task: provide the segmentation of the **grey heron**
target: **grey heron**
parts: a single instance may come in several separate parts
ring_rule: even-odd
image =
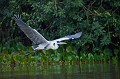
[[[66,40],[78,38],[81,36],[82,32],[77,33],[73,35],[64,36],[64,37],[50,41],[46,40],[38,31],[29,26],[25,23],[24,23],[20,17],[16,15],[14,17],[14,21],[15,20],[17,24],[20,28],[25,34],[33,43],[34,45],[31,47],[35,50],[40,50],[45,49],[46,50],[51,49],[55,49],[53,50],[58,49],[59,45],[64,44],[68,44],[66,43],[61,41]]]

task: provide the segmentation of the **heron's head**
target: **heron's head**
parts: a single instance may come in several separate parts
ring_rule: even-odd
[[[66,42],[57,41],[57,43],[58,45],[67,44]]]

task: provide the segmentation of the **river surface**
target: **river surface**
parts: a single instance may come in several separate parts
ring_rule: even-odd
[[[34,66],[14,66],[16,67],[10,66],[0,65],[0,79],[120,79],[120,65],[108,64],[79,64],[81,65],[75,64],[77,65],[50,65]]]

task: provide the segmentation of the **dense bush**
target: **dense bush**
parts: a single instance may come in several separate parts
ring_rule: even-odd
[[[74,44],[76,52],[84,51],[101,53],[102,52],[108,52],[112,55],[116,54],[115,53],[120,54],[120,11],[120,1],[118,0],[0,0],[0,35],[1,51],[3,51],[6,47],[10,48],[16,44],[21,41],[25,46],[31,45],[31,44],[30,40],[26,37],[16,24],[14,20],[11,18],[16,14],[20,14],[24,22],[27,22],[27,24],[36,29],[46,38],[50,40],[61,37],[67,35],[73,34],[78,32],[82,30],[83,34],[81,38],[76,40],[72,40],[68,45],[73,46]]]

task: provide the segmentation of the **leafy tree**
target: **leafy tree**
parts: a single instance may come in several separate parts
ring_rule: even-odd
[[[26,0],[1,0],[0,3],[0,38],[1,42],[3,45],[9,41],[10,45],[11,44],[15,42],[11,42],[17,40],[16,42],[21,41],[24,43],[29,40],[18,27],[15,22],[12,18],[15,14],[19,14],[26,23],[32,27],[38,30],[44,37],[48,39],[48,40],[53,39],[67,35],[76,33],[77,32],[82,31],[83,33],[82,37],[79,39],[73,41],[75,42],[71,44],[73,45],[75,44],[77,50],[81,48],[83,48],[80,50],[89,50],[93,51],[97,49],[101,50],[105,50],[106,48],[113,51],[114,54],[114,49],[116,49],[120,50],[120,41],[119,43],[120,37],[120,11],[119,13],[120,7],[120,1],[118,0]],[[31,42],[27,42],[27,45],[31,44]]]

